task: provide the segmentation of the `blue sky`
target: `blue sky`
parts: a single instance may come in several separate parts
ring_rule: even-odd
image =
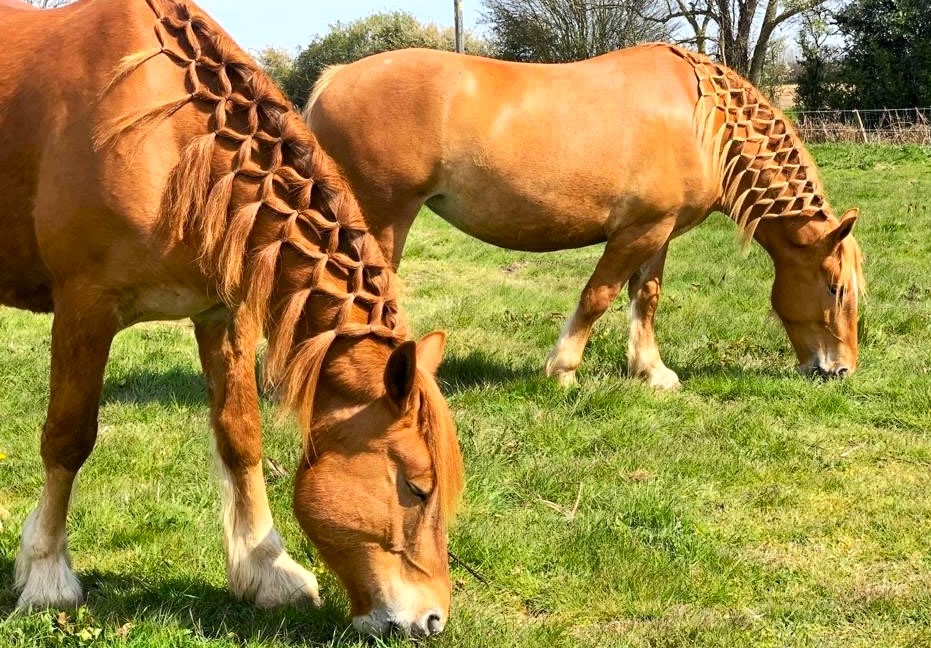
[[[430,21],[442,25],[453,25],[453,0],[207,0],[196,0],[198,4],[223,26],[243,48],[257,50],[267,46],[283,47],[290,50],[306,45],[314,35],[327,33],[329,25],[337,21],[348,21],[363,17],[375,12],[401,10],[408,11],[423,21]],[[481,0],[463,0],[464,20],[467,29],[475,30],[478,26]]]

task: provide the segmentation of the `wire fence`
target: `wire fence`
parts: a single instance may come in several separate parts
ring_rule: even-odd
[[[875,143],[912,144],[931,145],[931,107],[915,108],[851,110],[794,111],[794,117],[798,132],[806,141],[814,143],[826,142],[837,143],[849,143],[854,142]]]

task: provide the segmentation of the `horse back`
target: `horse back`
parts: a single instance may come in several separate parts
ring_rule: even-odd
[[[648,213],[703,212],[716,192],[708,183],[704,150],[696,134],[694,118],[698,95],[696,78],[690,65],[666,46],[650,44],[576,63],[555,65],[514,63],[428,50],[404,50],[372,56],[336,70],[305,115],[321,143],[344,169],[365,207],[367,194],[378,192],[381,203],[417,188],[435,211],[465,232],[501,246],[523,249],[558,249],[602,241],[609,222],[635,210]]]

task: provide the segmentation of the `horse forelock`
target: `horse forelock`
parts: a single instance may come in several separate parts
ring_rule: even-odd
[[[436,484],[443,518],[448,521],[453,520],[464,483],[464,470],[454,422],[450,411],[434,377],[425,372],[419,370],[417,380],[421,405],[420,414],[420,426],[424,433],[434,466]]]
[[[839,264],[838,282],[844,286],[849,286],[857,297],[865,297],[867,293],[867,285],[863,269],[863,258],[861,249],[857,240],[852,236],[848,236],[842,242],[837,251]]]
[[[266,381],[280,389],[284,405],[296,411],[304,429],[308,429],[322,361],[335,338],[371,336],[395,343],[407,337],[398,310],[394,276],[377,243],[367,231],[358,206],[343,177],[277,87],[254,62],[206,16],[192,10],[181,0],[146,0],[155,17],[154,48],[125,57],[100,95],[102,101],[117,84],[130,83],[133,71],[159,55],[168,58],[179,67],[179,98],[103,124],[94,135],[97,148],[110,146],[130,131],[140,137],[191,103],[204,108],[203,132],[192,133],[167,181],[160,210],[164,235],[196,243],[203,271],[213,278],[220,298],[231,307],[244,308],[266,331],[269,343],[264,370]],[[336,316],[330,329],[300,340],[299,331],[311,293],[329,298]],[[286,248],[301,256],[303,283],[290,282],[282,293],[282,261]],[[367,323],[349,321],[354,304],[368,309]]]
[[[418,368],[411,403],[417,403],[417,417],[411,421],[422,436],[430,455],[441,514],[445,521],[452,522],[463,487],[464,471],[454,420],[434,376]],[[310,425],[306,393],[316,390],[316,383],[323,378],[322,364],[335,338],[323,339],[319,336],[304,343],[299,350],[291,378],[287,379],[284,390],[295,390],[284,398],[292,402],[301,421],[303,451],[306,462],[311,465],[319,453],[341,443],[330,438],[340,430],[339,421],[318,421],[316,425]],[[382,376],[388,356],[395,345],[388,343],[355,348],[352,363],[359,372]],[[329,383],[326,386],[356,404],[356,411],[364,411],[368,404],[382,397],[384,391],[365,385],[351,386]],[[308,381],[314,381],[314,385],[307,385]]]

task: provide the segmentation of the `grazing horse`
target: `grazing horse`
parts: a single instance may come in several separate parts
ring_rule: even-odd
[[[299,417],[304,450],[295,479],[293,506],[301,527],[348,590],[356,627],[376,633],[396,628],[420,637],[442,631],[451,603],[445,528],[461,488],[461,463],[453,422],[433,375],[441,359],[445,335],[433,332],[418,343],[408,340],[393,271],[369,233],[346,183],[278,89],[209,17],[185,0],[92,0],[41,13],[12,0],[0,0],[0,223],[0,304],[53,314],[50,397],[40,448],[46,476],[39,505],[26,521],[15,567],[20,607],[75,605],[83,598],[66,550],[66,518],[75,478],[95,443],[100,394],[111,340],[119,330],[145,320],[191,317],[208,386],[216,453],[222,482],[224,537],[231,592],[264,607],[318,598],[317,579],[288,556],[271,518],[261,463],[261,435],[254,365],[260,335],[269,339],[264,376]]]
[[[705,57],[665,44],[648,44],[572,64],[544,65],[514,63],[428,50],[400,50],[327,69],[315,87],[303,115],[322,146],[344,170],[363,209],[369,228],[397,267],[410,226],[424,204],[462,231],[503,248],[542,251],[579,247],[607,241],[606,248],[546,364],[546,373],[571,384],[593,325],[627,282],[631,300],[628,369],[656,388],[678,388],[678,376],[664,365],[655,341],[654,320],[669,240],[702,222],[714,210],[726,211],[737,223],[746,245],[754,237],[772,257],[776,271],[771,300],[789,335],[803,373],[843,377],[857,366],[857,292],[863,288],[859,247],[851,235],[857,211],[849,211],[838,221],[826,200],[816,167],[788,120],[747,81]]]

